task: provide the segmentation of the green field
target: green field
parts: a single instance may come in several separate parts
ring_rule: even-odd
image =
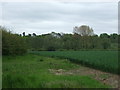
[[[80,68],[81,66],[74,63],[71,63],[69,60],[65,59],[60,59],[56,58],[44,57],[39,55],[29,54],[25,54],[27,55],[19,56],[3,56],[3,63],[2,67],[3,71],[3,77],[2,75],[3,80],[2,84],[4,89],[5,88],[107,88],[110,86],[106,85],[105,85],[91,77],[87,75],[86,76],[78,75],[55,75],[55,74],[50,72],[49,70],[51,69],[55,70],[59,69],[70,70]],[[74,53],[72,52],[67,53],[65,52],[58,52],[55,54],[55,52],[35,52],[42,55],[59,55],[70,56],[69,53]]]
[[[118,65],[119,67],[118,62],[118,51],[49,51],[51,52],[47,51],[41,51],[39,52],[36,51],[32,52],[32,53],[44,56],[56,57],[68,59],[71,61],[82,64],[83,65],[88,66],[93,68],[102,70],[108,72],[114,73],[118,73]]]

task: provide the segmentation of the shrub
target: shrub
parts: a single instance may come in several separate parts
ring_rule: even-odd
[[[15,55],[22,54],[26,53],[27,49],[26,48],[26,44],[23,37],[19,36],[18,34],[14,34],[9,31],[9,33],[6,28],[2,27],[0,27],[0,29],[2,32],[2,55]]]

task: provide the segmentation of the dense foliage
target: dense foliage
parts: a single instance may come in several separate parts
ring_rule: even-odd
[[[94,50],[92,49],[97,50],[95,49],[100,50],[117,50],[118,48],[118,39],[120,36],[120,35],[114,33],[114,34],[109,35],[105,33],[101,34],[100,36],[96,35],[92,36],[82,36],[78,34],[63,34],[52,32],[52,33],[41,35],[34,36],[28,35],[25,36],[25,38],[30,50],[41,50],[39,51],[44,50],[50,51],[61,50],[91,50],[89,49]]]
[[[74,62],[79,63],[83,65],[84,65],[94,68],[109,72],[116,73],[118,73],[118,65],[119,67],[118,63],[119,65],[118,60],[118,52],[116,51],[57,51],[51,52],[53,51],[49,52],[47,51],[44,51],[40,52],[32,52],[32,53],[40,55],[53,57],[66,58]]]
[[[2,46],[3,55],[21,54],[25,53],[27,50],[40,51],[57,51],[74,50],[119,50],[118,45],[120,45],[118,41],[118,38],[120,38],[120,35],[114,33],[110,35],[109,35],[106,33],[100,34],[100,36],[96,35],[92,36],[82,36],[78,34],[74,33],[75,34],[54,33],[56,32],[48,33],[49,34],[36,35],[35,33],[31,34],[25,35],[25,32],[23,32],[23,35],[14,34],[2,27],[0,27],[0,29],[2,32],[2,42],[3,48]]]
[[[27,50],[26,45],[24,40],[25,39],[21,37],[17,34],[12,34],[9,30],[9,33],[5,28],[1,27],[0,26],[0,30],[2,31],[2,54],[5,55],[16,55],[26,53]]]

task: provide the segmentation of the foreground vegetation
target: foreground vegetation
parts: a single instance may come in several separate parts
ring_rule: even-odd
[[[119,65],[118,60],[118,51],[41,51],[37,52],[39,51],[36,51],[32,52],[32,53],[44,56],[56,57],[69,59],[71,61],[82,64],[83,65],[88,66],[93,68],[102,70],[107,72],[116,73],[118,74],[118,65],[119,67],[118,63]]]
[[[10,56],[3,56],[3,88],[105,88],[110,87],[105,85],[104,85],[98,81],[95,80],[89,76],[71,75],[56,75],[50,72],[49,69],[62,69],[67,70],[74,69],[79,67],[80,69],[80,66],[76,65],[65,59],[59,59],[44,57],[36,55],[30,54],[26,54],[28,55],[20,56],[14,56],[16,57]]]

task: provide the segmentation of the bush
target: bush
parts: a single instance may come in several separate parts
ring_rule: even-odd
[[[2,55],[17,55],[26,53],[27,49],[26,48],[26,44],[23,38],[23,37],[20,36],[16,34],[12,34],[9,30],[9,33],[6,28],[0,27],[0,29],[2,32]]]

